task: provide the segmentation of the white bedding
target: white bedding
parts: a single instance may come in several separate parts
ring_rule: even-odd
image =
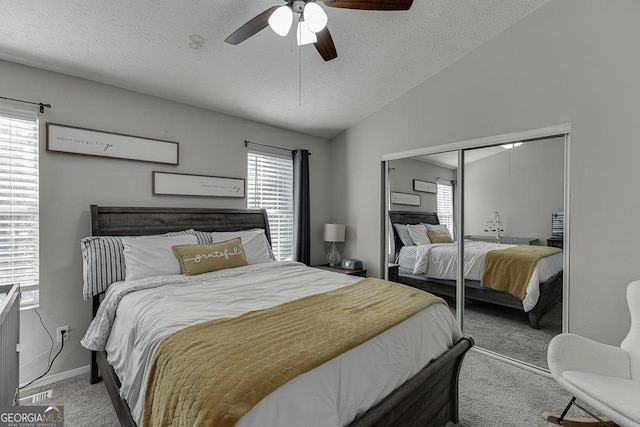
[[[403,270],[410,270],[413,274],[433,278],[451,280],[456,280],[457,274],[456,262],[458,254],[458,243],[441,243],[416,246],[402,246],[398,258],[398,262]],[[536,305],[540,295],[539,284],[561,271],[563,267],[563,259],[562,252],[540,260],[531,275],[523,302],[523,308],[526,313]],[[464,279],[480,281],[482,276],[484,261],[487,252],[491,250],[499,250],[517,246],[479,241],[464,240]]]
[[[163,337],[184,327],[212,319],[237,316],[248,311],[272,307],[294,299],[339,288],[355,282],[362,278],[333,273],[291,262],[271,262],[193,276],[165,276],[112,284],[96,316],[81,343],[87,348],[97,350],[106,349],[109,361],[122,383],[120,394],[128,403],[135,421],[141,419],[147,371],[155,349]],[[453,345],[463,335],[449,309],[441,304],[435,304],[365,343],[292,380],[262,400],[241,419],[237,426],[292,427],[307,425],[336,427],[348,424]]]

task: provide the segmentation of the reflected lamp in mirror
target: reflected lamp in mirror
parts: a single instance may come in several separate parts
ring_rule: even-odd
[[[327,255],[327,259],[330,266],[334,266],[339,265],[341,260],[341,256],[336,246],[337,242],[345,242],[345,225],[333,223],[334,224],[325,224],[324,227],[323,240],[326,242],[331,242],[332,244],[331,248]]]
[[[500,233],[504,231],[504,225],[500,219],[500,215],[497,211],[492,213],[491,219],[486,222],[484,232],[496,232],[496,239],[499,240],[502,234]]]

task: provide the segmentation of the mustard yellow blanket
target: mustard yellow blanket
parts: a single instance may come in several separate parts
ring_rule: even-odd
[[[235,318],[213,320],[189,327],[170,335],[161,342],[153,358],[146,390],[142,426],[234,426],[239,419],[264,397],[289,380],[372,338],[434,303],[445,303],[442,299],[414,288],[378,279],[369,278],[352,285],[323,294],[313,295],[268,309],[250,312]]]
[[[543,258],[561,252],[560,248],[541,246],[520,245],[516,247],[500,250],[490,251],[486,254],[481,282],[481,285],[493,289],[506,292],[522,300],[525,296],[528,282],[535,267],[538,261]]]

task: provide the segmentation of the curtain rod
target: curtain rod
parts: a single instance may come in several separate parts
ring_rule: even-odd
[[[0,99],[10,100],[11,101],[24,103],[33,105],[37,105],[41,108],[39,108],[40,113],[44,113],[44,109],[45,107],[50,109],[51,108],[51,104],[46,104],[39,102],[34,102],[17,99],[10,98],[6,97],[0,97]]]
[[[261,146],[276,149],[291,152],[296,151],[280,147],[264,144],[254,142],[247,140],[244,141],[245,147],[248,147],[249,144]],[[309,154],[310,155],[311,155],[310,151]]]

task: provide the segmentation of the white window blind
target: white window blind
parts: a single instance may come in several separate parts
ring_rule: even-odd
[[[262,153],[248,152],[247,198],[247,208],[261,208],[266,209],[269,221],[273,253],[277,260],[291,260],[293,252],[294,201],[293,194],[293,158]]]
[[[39,166],[38,122],[35,114],[11,111],[0,108],[0,285],[20,283],[22,293],[22,307],[34,306],[38,304],[39,264]]]
[[[437,212],[440,223],[446,225],[453,237],[454,230],[453,225],[453,193],[451,184],[438,181],[437,184]]]

